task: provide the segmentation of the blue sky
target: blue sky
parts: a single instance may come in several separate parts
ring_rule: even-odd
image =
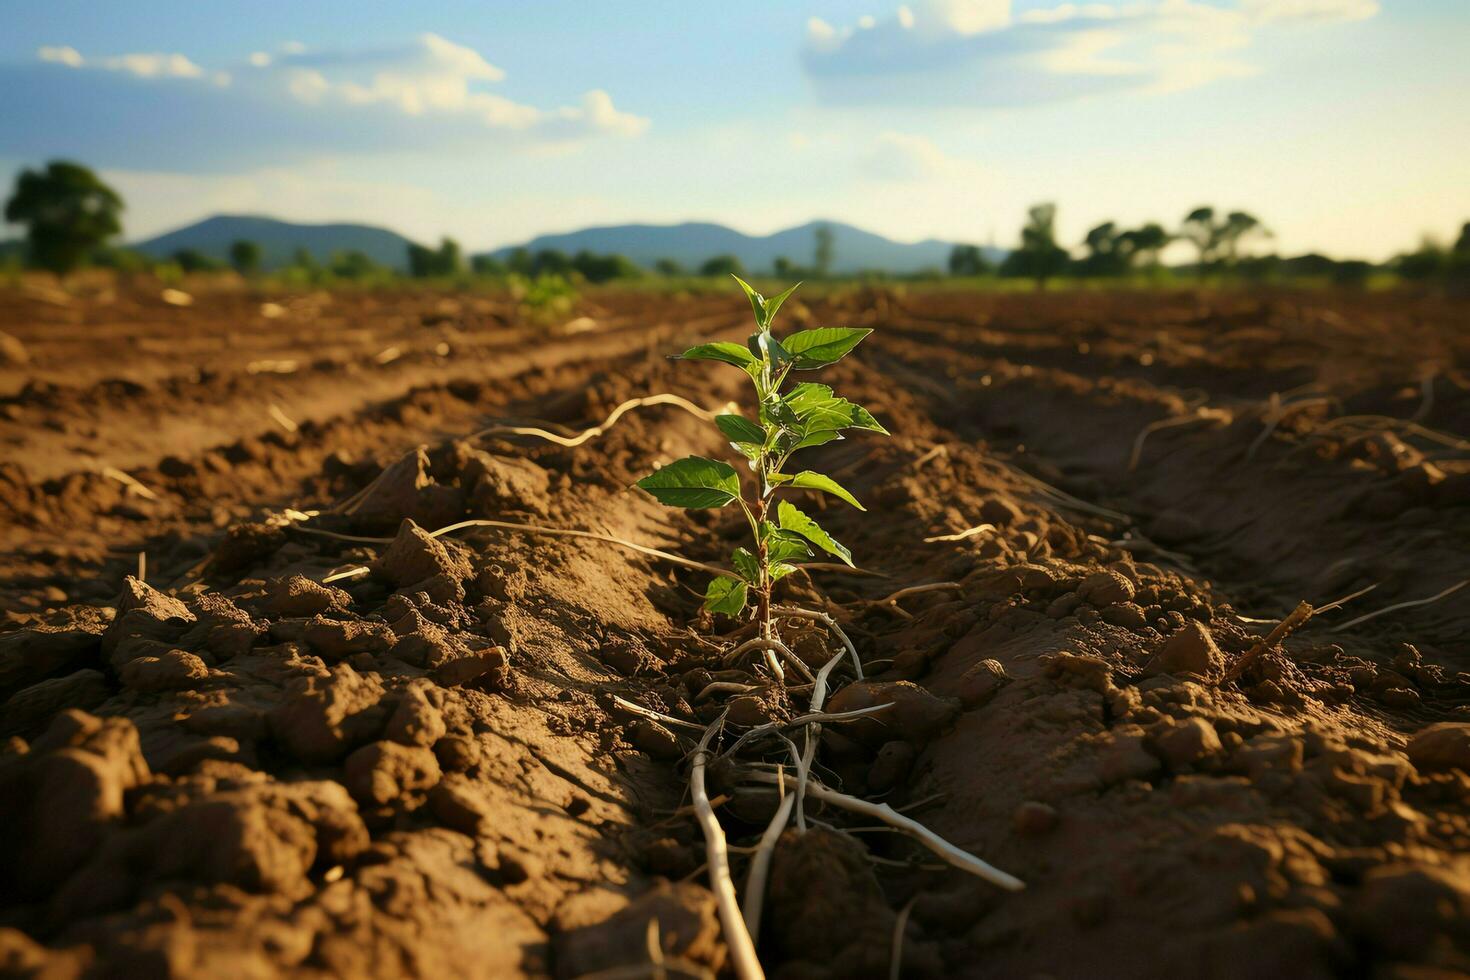
[[[1056,200],[1069,240],[1101,220],[1173,222],[1198,203],[1253,210],[1275,231],[1274,248],[1381,258],[1430,234],[1448,238],[1470,214],[1470,4],[1462,0],[1124,0],[1111,4],[1067,4],[1054,0],[791,0],[745,3],[421,2],[391,5],[336,2],[48,2],[7,4],[0,47],[0,175],[62,154],[96,166],[128,198],[127,234],[141,237],[220,211],[263,213],[302,221],[366,220],[426,239],[448,232],[474,250],[589,224],[705,219],[760,233],[819,217],[849,221],[901,239],[939,237],[1010,244],[1028,204]]]

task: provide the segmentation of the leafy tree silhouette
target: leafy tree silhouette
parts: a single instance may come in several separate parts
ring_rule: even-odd
[[[490,277],[504,275],[506,271],[506,266],[492,255],[486,254],[472,256],[470,265],[473,272],[476,276]]]
[[[119,217],[125,206],[121,197],[91,170],[79,164],[60,160],[49,162],[44,171],[24,170],[17,179],[14,191],[6,205],[4,215],[7,222],[26,225],[30,260],[33,265],[62,275],[81,265],[90,252],[121,231]]]
[[[1057,205],[1050,203],[1042,203],[1029,208],[1027,224],[1022,229],[1020,247],[1011,253],[1001,265],[1001,275],[1033,278],[1039,286],[1044,286],[1047,280],[1063,272],[1069,260],[1068,252],[1057,243],[1055,227]]]
[[[948,261],[948,268],[950,275],[971,277],[985,274],[991,270],[991,265],[980,248],[976,245],[964,244],[957,244],[951,250]]]
[[[1129,253],[1130,262],[1135,264],[1141,262],[1151,269],[1156,269],[1159,263],[1160,252],[1174,239],[1159,223],[1151,222],[1137,229],[1123,232],[1120,238],[1123,245]]]
[[[1241,211],[1234,211],[1218,219],[1214,207],[1202,206],[1190,212],[1185,218],[1180,231],[1180,237],[1194,244],[1198,253],[1197,274],[1203,276],[1209,267],[1223,260],[1233,266],[1239,258],[1239,247],[1242,239],[1255,234],[1270,236],[1270,232],[1254,215]]]
[[[1079,271],[1088,276],[1107,277],[1120,276],[1129,268],[1131,256],[1128,244],[1114,222],[1107,221],[1089,230],[1083,241],[1089,253],[1079,264]]]
[[[706,260],[700,267],[699,271],[702,276],[712,276],[743,275],[745,271],[743,265],[738,257],[733,255],[719,255]]]
[[[410,273],[413,277],[422,278],[453,275],[463,271],[463,258],[459,243],[445,236],[437,249],[418,244],[410,244],[407,250]]]
[[[230,247],[229,254],[230,265],[238,272],[243,275],[251,275],[259,271],[262,258],[262,251],[260,245],[254,241],[242,240],[235,240]]]
[[[221,267],[219,263],[198,249],[190,248],[175,250],[171,257],[173,262],[185,273],[205,272],[216,271]]]
[[[817,275],[821,277],[825,277],[830,274],[834,256],[834,234],[829,225],[820,225],[815,229],[814,264]]]

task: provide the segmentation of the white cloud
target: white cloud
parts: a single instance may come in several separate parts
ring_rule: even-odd
[[[1367,19],[1378,12],[1377,0],[1234,0],[1226,7],[1196,0],[1136,0],[1118,5],[1069,3],[1015,13],[1010,0],[923,0],[875,23],[839,28],[813,17],[808,23],[803,62],[818,91],[830,101],[985,105],[1049,102],[1120,90],[1171,91],[1254,71],[1238,54],[1249,47],[1257,31],[1276,25],[1304,25]]]
[[[298,101],[315,106],[377,107],[415,117],[439,117],[492,128],[531,132],[545,140],[574,140],[597,134],[635,136],[648,127],[648,120],[617,109],[607,92],[593,89],[584,95],[580,105],[541,110],[483,90],[480,84],[501,81],[506,74],[473,50],[432,34],[424,34],[409,45],[350,54],[295,52],[258,67],[260,83],[278,85]]]
[[[90,62],[75,48],[68,46],[41,46],[36,53],[42,62],[61,64],[71,68],[91,67],[111,71],[125,72],[143,78],[202,78],[205,70],[183,55],[176,53],[135,53],[105,57]]]
[[[134,53],[100,59],[97,65],[108,70],[128,72],[142,78],[202,78],[205,70],[183,55],[176,53]]]
[[[165,166],[166,154],[182,169],[190,169],[191,143],[212,170],[232,152],[243,158],[235,166],[269,164],[291,156],[467,145],[490,138],[531,147],[573,148],[590,137],[636,137],[649,127],[648,119],[618,109],[607,92],[594,88],[573,104],[543,108],[513,100],[489,89],[506,74],[476,50],[427,32],[404,44],[371,49],[317,50],[289,41],[275,53],[255,51],[233,65],[206,68],[180,53],[130,53],[93,57],[66,46],[46,46],[36,52],[42,66],[15,70],[0,89],[0,116],[11,102],[19,114],[46,120],[47,144],[131,144],[115,155],[118,163],[148,167]],[[170,118],[177,124],[167,149],[148,140],[144,132]],[[126,119],[139,128],[133,139],[124,139]],[[67,69],[65,85],[59,84],[58,67]],[[141,81],[138,85],[122,82],[124,76]]]
[[[1377,0],[1240,0],[1240,7],[1252,20],[1260,23],[1279,22],[1314,23],[1364,20],[1376,16],[1381,9]]]
[[[76,49],[68,46],[42,46],[37,53],[39,58],[43,61],[61,64],[71,67],[79,67],[84,63],[84,59]]]

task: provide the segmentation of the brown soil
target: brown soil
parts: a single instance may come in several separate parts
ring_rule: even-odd
[[[0,552],[0,976],[587,976],[649,962],[649,922],[672,976],[729,969],[686,786],[689,739],[618,709],[612,695],[703,724],[722,711],[724,695],[701,697],[736,627],[698,612],[703,574],[605,543],[474,529],[434,539],[424,532],[471,516],[593,530],[714,563],[741,534],[732,514],[664,510],[628,486],[659,461],[723,449],[709,426],[672,407],[643,408],[574,450],[527,438],[466,438],[492,422],[533,418],[581,430],[631,396],[670,391],[712,408],[742,393],[734,371],[662,359],[691,339],[743,336],[748,311],[736,298],[597,293],[581,301],[572,332],[527,322],[508,300],[428,294],[272,296],[202,289],[187,308],[120,286],[74,295],[34,285],[0,295]],[[894,711],[826,728],[817,774],[829,787],[890,804],[1028,883],[1015,894],[947,869],[907,839],[810,802],[811,830],[786,832],[776,852],[759,952],[772,976],[887,976],[902,909],[904,977],[1448,977],[1470,972],[1470,588],[1355,624],[1353,619],[1470,580],[1470,307],[1411,295],[966,295],[847,289],[786,306],[785,321],[875,325],[879,331],[830,380],[891,427],[892,439],[855,438],[814,452],[872,511],[826,506],[821,519],[878,578],[817,571],[787,579],[785,600],[831,612],[855,639],[869,678],[836,691],[832,711],[894,701]],[[752,844],[772,812],[773,796],[714,773],[711,790],[732,843]],[[1267,646],[1259,642],[1302,601],[1320,605],[1374,587]],[[833,637],[794,620],[782,627],[802,658],[825,662]],[[731,732],[790,708],[775,695],[731,705]],[[303,525],[392,543],[354,542],[304,533],[286,509],[323,511]],[[959,584],[886,603],[867,601],[936,581]],[[962,541],[923,540],[990,524]]]

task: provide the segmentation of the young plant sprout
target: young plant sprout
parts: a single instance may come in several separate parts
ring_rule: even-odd
[[[737,469],[722,461],[695,456],[682,458],[641,479],[637,485],[666,505],[687,508],[719,508],[738,502],[751,527],[752,548],[737,547],[731,557],[737,575],[715,577],[706,588],[704,608],[731,616],[739,615],[753,598],[761,637],[771,637],[771,588],[817,548],[852,566],[851,553],[788,499],[774,499],[778,490],[807,489],[828,493],[861,510],[865,509],[849,491],[826,475],[810,470],[788,471],[788,465],[796,452],[840,439],[844,430],[855,429],[888,434],[867,410],[837,395],[826,385],[803,381],[782,392],[790,373],[816,370],[838,362],[872,331],[864,328],[832,327],[800,330],[778,340],[770,330],[777,311],[798,286],[793,286],[769,300],[735,276],[751,303],[758,328],[745,346],[732,342],[705,343],[684,351],[677,359],[718,361],[743,369],[755,387],[757,414],[754,421],[736,413],[716,416],[715,424],[747,462],[753,475],[747,496]]]

